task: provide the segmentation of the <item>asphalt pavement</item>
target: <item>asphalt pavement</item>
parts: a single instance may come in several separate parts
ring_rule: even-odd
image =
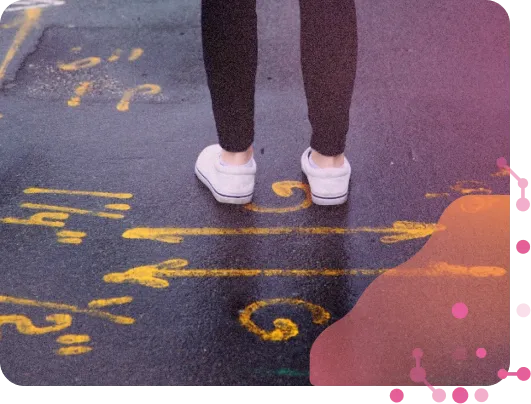
[[[193,174],[193,164],[201,149],[217,140],[201,53],[200,1],[142,0],[82,0],[4,12],[0,24],[0,367],[10,382],[27,385],[309,385],[309,352],[313,341],[328,326],[347,314],[367,287],[379,274],[406,261],[422,248],[447,205],[465,194],[509,194],[509,177],[495,166],[497,157],[509,158],[509,18],[498,3],[481,0],[357,0],[359,59],[346,152],[353,169],[349,201],[345,206],[326,208],[308,204],[306,181],[300,171],[299,156],[309,143],[310,131],[299,61],[299,10],[297,1],[259,1],[259,58],[256,99],[256,158],[259,169],[253,206],[220,206]]]

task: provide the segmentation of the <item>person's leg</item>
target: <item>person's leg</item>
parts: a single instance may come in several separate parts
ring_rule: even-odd
[[[202,0],[202,10],[201,14],[203,54],[204,62],[220,146],[222,147],[222,159],[229,164],[242,164],[248,161],[252,155],[252,145],[254,138],[254,104],[255,82],[257,63],[257,27],[256,0]]]
[[[346,137],[349,127],[349,113],[356,71],[357,53],[357,26],[355,5],[354,0],[300,0],[301,20],[301,62],[308,107],[309,118],[312,128],[311,146],[312,150],[312,159],[319,167],[337,167],[343,165]]]

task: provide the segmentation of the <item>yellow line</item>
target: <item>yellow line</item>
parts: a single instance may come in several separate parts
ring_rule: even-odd
[[[61,356],[65,356],[78,355],[86,353],[92,351],[93,348],[84,346],[71,346],[69,347],[64,347],[57,350],[56,353]]]
[[[381,233],[389,235],[381,237],[381,241],[389,244],[414,239],[428,237],[436,231],[445,230],[444,226],[430,223],[421,223],[405,221],[397,221],[390,228],[378,227],[340,228],[328,227],[291,227],[251,228],[137,228],[126,230],[121,237],[128,239],[145,239],[165,242],[170,243],[180,243],[184,236],[223,236],[246,235],[287,235],[291,234],[304,235],[329,235],[333,234],[342,235],[361,233]]]
[[[88,215],[112,219],[123,219],[124,215],[120,214],[103,212],[95,212],[87,210],[67,207],[51,205],[41,204],[26,203],[22,203],[20,206],[23,208],[33,209],[40,210],[47,210],[56,211],[74,214]]]
[[[37,307],[72,312],[70,313],[84,314],[113,322],[119,324],[128,325],[136,323],[133,318],[114,315],[110,313],[102,311],[90,309],[82,309],[72,305],[49,302],[41,302],[33,300],[0,295],[0,303],[10,304],[33,307]]]
[[[129,199],[133,197],[133,195],[129,193],[112,193],[104,192],[84,191],[80,191],[62,190],[56,189],[34,188],[26,188],[23,192],[27,194],[63,194],[67,195],[88,196],[101,197],[106,198]]]
[[[125,296],[125,297],[116,298],[102,299],[92,300],[94,301],[89,302],[88,307],[92,309],[97,308],[107,307],[110,306],[127,304],[133,301],[133,298],[129,296]]]
[[[13,59],[22,44],[29,33],[40,17],[41,13],[41,10],[32,8],[25,11],[25,18],[23,23],[19,28],[11,45],[0,67],[0,81],[4,78],[9,64]]]

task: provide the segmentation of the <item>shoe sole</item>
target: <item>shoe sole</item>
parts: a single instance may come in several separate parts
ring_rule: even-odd
[[[221,203],[230,204],[242,205],[250,203],[254,194],[243,196],[230,196],[222,194],[216,191],[208,179],[200,172],[196,165],[195,169],[195,173],[197,177],[210,191],[216,200]]]

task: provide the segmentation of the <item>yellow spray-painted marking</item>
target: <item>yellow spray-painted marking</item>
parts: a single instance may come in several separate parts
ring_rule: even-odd
[[[135,319],[129,317],[121,316],[98,310],[92,309],[84,309],[71,305],[49,302],[43,302],[27,299],[0,295],[0,303],[9,304],[32,307],[36,307],[70,312],[78,314],[85,314],[94,317],[107,320],[117,324],[130,325],[135,323]]]
[[[91,339],[89,335],[66,334],[59,337],[56,340],[58,343],[68,345],[76,344],[87,343],[91,341]]]
[[[71,244],[78,245],[82,243],[82,239],[80,238],[60,238],[57,240],[59,243],[66,244]]]
[[[76,107],[80,105],[81,101],[81,97],[85,95],[90,90],[92,86],[92,82],[83,82],[76,88],[75,92],[75,96],[74,96],[68,100],[67,104],[71,107]]]
[[[27,219],[14,218],[10,217],[0,219],[0,223],[13,224],[28,225],[32,225],[52,227],[64,227],[65,225],[64,220],[68,219],[69,214],[65,213],[43,212],[33,215]]]
[[[17,15],[13,20],[9,22],[4,24],[0,24],[0,28],[4,29],[8,29],[17,27],[23,24],[23,23],[25,19],[25,15],[23,14],[19,14],[21,15]]]
[[[447,193],[426,193],[425,196],[427,199],[431,199],[439,197],[447,197],[451,194]]]
[[[59,231],[56,233],[58,238],[57,242],[64,244],[73,244],[77,245],[82,243],[84,237],[86,237],[86,233],[84,232],[74,231],[62,230],[64,231]]]
[[[110,62],[113,62],[118,61],[121,55],[122,51],[121,49],[116,49],[112,54],[107,60]]]
[[[99,212],[87,210],[68,207],[51,205],[40,204],[28,203],[22,203],[20,206],[23,208],[42,210],[48,210],[55,211],[64,212],[72,214],[89,215],[99,217],[113,219],[123,219],[125,215],[115,213]]]
[[[13,59],[20,47],[31,30],[40,18],[41,13],[41,9],[27,9],[24,13],[24,20],[21,24],[9,49],[8,50],[4,59],[0,65],[0,81],[4,78],[9,64]]]
[[[253,203],[248,204],[244,206],[247,209],[255,212],[264,213],[287,213],[305,209],[311,206],[312,203],[310,190],[308,185],[298,181],[280,181],[272,184],[273,193],[281,197],[287,198],[292,196],[294,188],[302,189],[305,194],[305,199],[301,203],[294,206],[279,208],[273,208],[261,207]]]
[[[1,337],[1,330],[2,326],[10,324],[14,325],[20,334],[29,335],[39,335],[61,331],[71,326],[72,322],[72,317],[67,314],[55,314],[45,317],[46,321],[53,324],[53,325],[45,327],[36,327],[29,318],[23,315],[4,315],[0,316],[0,339]]]
[[[87,353],[93,350],[93,348],[85,346],[72,346],[68,347],[63,347],[57,350],[56,353],[61,356],[67,356],[78,355],[82,354]]]
[[[139,239],[152,240],[170,243],[180,243],[184,236],[221,236],[254,235],[266,236],[275,235],[329,235],[333,234],[342,235],[347,235],[361,233],[366,233],[389,234],[380,238],[383,243],[389,244],[409,240],[427,237],[431,235],[435,232],[445,230],[444,226],[430,223],[423,223],[408,221],[396,221],[391,228],[377,227],[339,228],[327,227],[291,227],[251,228],[135,228],[127,230],[123,233],[122,237],[128,239]]]
[[[474,193],[487,194],[491,194],[492,190],[488,188],[483,182],[472,180],[463,180],[461,181],[457,181],[456,184],[450,187],[451,189],[464,195],[468,195]]]
[[[161,87],[157,85],[153,84],[144,84],[131,89],[125,91],[124,95],[116,107],[118,111],[124,112],[129,110],[130,103],[134,95],[142,94],[143,95],[155,95],[161,92]]]
[[[292,320],[285,318],[278,318],[273,321],[274,329],[270,331],[265,330],[261,328],[252,321],[252,315],[258,310],[265,307],[281,304],[285,304],[303,307],[307,309],[311,314],[313,323],[320,325],[326,324],[330,318],[330,313],[320,306],[299,299],[281,298],[265,300],[255,302],[246,307],[240,314],[239,319],[241,325],[249,331],[259,336],[262,340],[269,341],[286,341],[298,335],[299,331],[298,326]]]
[[[87,191],[61,190],[57,189],[35,188],[26,188],[23,192],[27,194],[62,194],[66,195],[87,196],[100,197],[105,198],[128,199],[132,199],[133,195],[129,193],[111,193],[107,192]]]
[[[103,280],[108,283],[128,283],[141,285],[154,288],[167,288],[171,284],[165,279],[180,278],[231,277],[271,277],[275,276],[284,277],[324,277],[353,276],[377,276],[383,273],[387,273],[393,276],[412,276],[433,277],[456,276],[483,277],[498,277],[506,274],[506,270],[500,267],[473,266],[469,267],[453,265],[443,262],[436,262],[425,268],[402,269],[398,270],[384,269],[273,269],[185,269],[189,262],[183,259],[173,259],[156,264],[136,267],[123,272],[110,273],[104,276]]]
[[[58,65],[59,69],[66,71],[75,71],[90,68],[96,66],[101,63],[101,58],[97,57],[89,57],[81,59],[68,63],[59,63]]]
[[[130,205],[126,204],[108,204],[104,206],[106,207],[105,208],[113,210],[117,210],[126,211],[131,209]]]
[[[79,53],[82,49],[82,47],[80,46],[76,46],[78,47],[73,47],[70,49],[72,53]]]
[[[57,236],[62,237],[76,237],[81,238],[86,236],[86,233],[77,231],[72,231],[65,230],[57,232]]]
[[[137,60],[141,57],[144,52],[143,49],[139,48],[133,48],[128,58],[129,61],[133,61]]]
[[[89,302],[88,307],[92,309],[97,308],[107,307],[117,305],[121,305],[131,303],[133,300],[133,298],[129,296],[125,296],[123,297],[115,298],[103,299],[99,299]]]

